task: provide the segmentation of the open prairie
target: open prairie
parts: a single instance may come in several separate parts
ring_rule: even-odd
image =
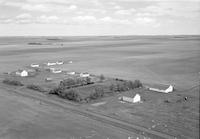
[[[96,74],[103,74],[107,76],[134,80],[135,79],[139,79],[143,82],[149,84],[153,83],[172,84],[177,88],[186,89],[198,84],[198,73],[200,70],[200,36],[120,36],[102,36],[98,37],[26,37],[8,37],[0,38],[0,56],[1,72],[11,71],[33,63],[43,63],[49,61],[55,61],[60,60],[67,61],[72,60],[73,64],[68,64],[61,67],[68,70],[85,71]]]
[[[76,104],[76,109],[86,110],[89,112],[110,117],[115,120],[123,121],[133,125],[138,125],[150,131],[158,131],[162,136],[162,133],[181,139],[194,138],[199,138],[199,94],[198,86],[200,78],[200,40],[200,36],[101,36],[97,37],[4,37],[0,38],[0,62],[1,66],[0,70],[1,74],[5,72],[11,72],[22,68],[34,63],[42,64],[49,62],[64,61],[64,64],[57,67],[67,71],[88,72],[97,75],[103,74],[107,77],[113,77],[131,80],[139,79],[145,86],[158,83],[161,84],[170,84],[174,85],[175,89],[174,93],[164,94],[150,91],[145,88],[140,88],[116,94],[112,96],[99,99],[93,104],[90,103],[81,105]],[[131,135],[117,128],[107,127],[99,123],[96,127],[96,123],[85,117],[74,113],[69,110],[69,112],[55,106],[48,103],[41,102],[36,99],[25,98],[17,95],[11,91],[1,88],[0,93],[0,138],[82,138],[127,138],[131,136],[136,139],[138,135],[136,135],[134,131]],[[18,87],[16,87],[18,91],[46,100],[59,100],[60,103],[65,102],[69,103],[53,96],[52,98],[38,92]],[[138,92],[142,98],[142,102],[137,104],[125,103],[121,103],[117,98],[123,95],[133,97]],[[31,81],[38,82],[44,78],[43,75],[32,79]],[[14,89],[10,86],[11,90]]]

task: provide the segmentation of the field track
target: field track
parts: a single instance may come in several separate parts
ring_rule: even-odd
[[[29,93],[25,93],[19,90],[14,90],[4,86],[1,86],[1,88],[6,90],[16,95],[27,98],[39,101],[42,103],[48,104],[54,106],[61,108],[64,110],[69,111],[74,113],[88,118],[94,120],[103,124],[109,125],[113,127],[121,129],[129,134],[138,134],[144,136],[149,137],[153,139],[171,139],[176,138],[170,135],[156,131],[150,130],[146,128],[136,125],[130,124],[121,120],[109,117],[110,116],[102,115],[97,113],[91,112],[87,110],[81,109],[75,106],[63,101],[64,102],[57,101],[54,99],[49,98],[41,95],[38,95],[38,93],[31,94]]]

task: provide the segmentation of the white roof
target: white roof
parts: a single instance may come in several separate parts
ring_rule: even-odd
[[[154,86],[155,87],[149,87],[149,90],[163,93],[169,93],[174,91],[172,90],[174,90],[172,85],[167,85],[169,86],[165,85],[165,87],[156,86],[158,87]]]

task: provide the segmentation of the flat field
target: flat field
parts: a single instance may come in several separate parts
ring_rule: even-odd
[[[86,71],[96,74],[103,74],[107,76],[128,79],[132,80],[139,79],[143,82],[148,83],[155,83],[172,84],[179,88],[187,88],[192,86],[198,84],[198,73],[200,70],[200,36],[125,36],[121,37],[103,36],[101,37],[36,37],[32,38],[26,37],[14,37],[0,38],[0,61],[1,67],[0,72],[11,71],[33,63],[43,63],[49,61],[55,61],[59,60],[68,61],[72,60],[74,64],[69,64],[62,67],[67,70]],[[43,45],[31,45],[28,43],[40,43]]]
[[[158,83],[165,84],[171,84],[175,86],[176,91],[171,94],[160,94],[141,89],[123,93],[112,97],[107,97],[102,99],[95,105],[87,104],[80,107],[85,108],[95,112],[107,115],[116,118],[157,131],[175,136],[180,139],[195,138],[199,138],[199,96],[198,87],[200,76],[200,49],[200,36],[101,36],[97,37],[8,37],[0,38],[0,63],[1,65],[0,72],[10,72],[34,63],[43,64],[41,63],[63,61],[67,63],[58,67],[68,71],[87,72],[98,75],[103,74],[106,76],[132,80],[138,79],[146,85]],[[65,113],[52,114],[40,107],[37,111],[45,111],[39,119],[29,113],[36,112],[35,108],[29,108],[32,103],[27,106],[29,102],[24,100],[24,103],[14,101],[9,98],[13,95],[9,95],[0,89],[1,96],[0,123],[0,127],[6,127],[10,130],[2,129],[6,131],[1,133],[2,137],[12,138],[17,135],[20,135],[20,131],[27,129],[27,134],[21,137],[35,138],[28,129],[36,131],[32,133],[40,133],[37,138],[48,138],[48,134],[53,137],[51,133],[55,131],[61,139],[67,133],[71,138],[74,134],[77,138],[79,130],[75,128],[81,125],[82,128],[82,122],[78,123],[69,122],[69,125],[74,125],[74,129],[66,129],[65,123],[67,123],[67,119],[61,115]],[[133,97],[136,93],[141,94],[143,102],[138,104],[120,103],[117,98],[121,95]],[[121,133],[117,135],[117,130],[111,134],[107,135],[111,138],[128,138]],[[107,132],[101,129],[103,127],[98,127],[98,131],[102,135]],[[13,114],[19,106],[19,110],[17,115]],[[15,117],[19,118],[15,122],[11,122]],[[98,138],[106,138],[108,136],[100,136]],[[87,130],[80,129],[84,134]],[[69,61],[73,61],[73,64],[67,64]],[[18,117],[25,116],[25,120]],[[54,119],[61,119],[63,122],[58,121]],[[3,105],[11,102],[11,104],[5,106]],[[33,119],[32,123],[26,121]],[[25,113],[23,113],[22,109],[25,109]],[[43,121],[44,126],[40,125]],[[92,123],[87,122],[88,126]],[[36,129],[42,129],[41,132]],[[58,125],[59,129],[55,130]],[[90,127],[85,128],[90,130]],[[7,120],[9,122],[2,122]],[[47,123],[54,122],[51,124]]]
[[[59,108],[51,105],[46,104],[42,102],[32,99],[21,97],[7,91],[0,89],[0,138],[3,139],[85,139],[89,138],[98,139],[121,139],[126,138],[135,134],[129,134],[121,131],[117,129],[111,127],[107,127],[99,122],[94,121],[87,118]]]

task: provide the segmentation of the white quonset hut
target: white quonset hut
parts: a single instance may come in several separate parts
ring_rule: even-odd
[[[168,93],[173,92],[174,88],[172,85],[166,85],[160,84],[158,85],[154,85],[151,87],[149,87],[149,90],[162,93]]]
[[[29,76],[28,75],[28,71],[24,70],[18,70],[16,73],[16,75],[23,77]]]

